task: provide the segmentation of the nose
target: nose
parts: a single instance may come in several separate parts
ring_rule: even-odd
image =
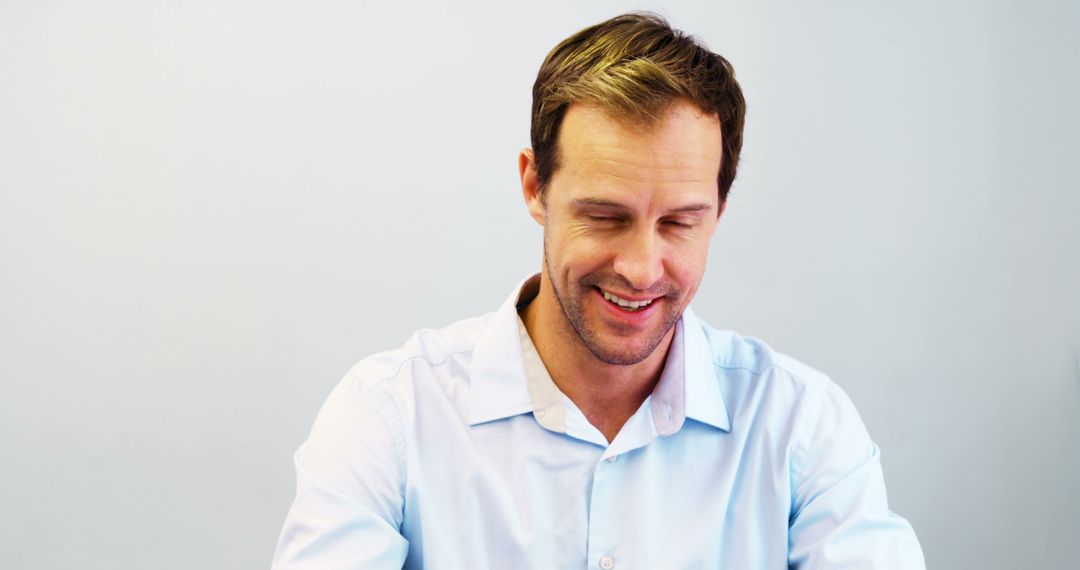
[[[626,279],[633,288],[639,290],[648,290],[662,278],[664,271],[662,255],[662,243],[653,231],[644,229],[629,234],[628,239],[622,241],[620,250],[616,255],[614,263],[614,271]]]

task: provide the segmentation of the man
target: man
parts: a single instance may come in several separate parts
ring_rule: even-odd
[[[745,105],[729,64],[654,16],[631,13],[586,29],[557,45],[543,63],[533,90],[532,145],[518,159],[527,210],[545,231],[541,274],[525,279],[497,312],[434,331],[419,331],[399,350],[370,356],[353,368],[329,397],[304,444],[296,454],[297,492],[276,552],[274,568],[639,569],[728,568],[924,568],[922,552],[909,524],[888,510],[878,453],[845,393],[822,374],[751,339],[710,328],[689,310],[738,164]]]

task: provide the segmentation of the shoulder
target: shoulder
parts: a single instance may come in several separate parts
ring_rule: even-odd
[[[440,405],[441,411],[457,410],[463,416],[470,384],[472,355],[483,336],[494,314],[490,314],[464,319],[438,329],[422,329],[415,332],[399,347],[375,353],[363,358],[353,365],[330,393],[320,411],[319,417],[373,415],[381,417],[387,428],[399,438],[425,401],[450,403],[449,409]]]
[[[342,383],[348,389],[363,393],[381,390],[407,378],[415,367],[435,370],[456,358],[467,357],[474,349],[493,315],[490,314],[464,319],[438,329],[421,329],[413,333],[400,347],[372,354],[362,359],[350,368]]]
[[[742,422],[766,423],[785,427],[782,431],[792,438],[797,438],[818,423],[823,410],[828,407],[839,408],[850,414],[856,413],[844,390],[825,373],[793,357],[774,349],[763,340],[728,330],[718,330],[698,320],[705,340],[716,378],[734,423]]]
[[[399,495],[400,485],[407,471],[406,455],[410,422],[421,416],[430,418],[430,412],[458,414],[459,396],[468,390],[454,390],[454,384],[468,381],[468,364],[470,355],[490,317],[486,315],[460,321],[439,329],[423,329],[414,333],[400,347],[366,356],[352,367],[323,402],[308,437],[297,456],[298,468],[339,494],[377,506],[383,513],[399,513],[399,507],[386,501]],[[367,486],[371,480],[383,486],[376,494]],[[362,473],[374,478],[363,482],[355,476]]]
[[[779,379],[791,389],[800,390],[821,390],[835,384],[826,374],[789,355],[777,351],[764,341],[755,337],[742,335],[734,331],[716,329],[702,321],[698,321],[707,342],[714,366],[718,373],[744,371],[756,381]]]

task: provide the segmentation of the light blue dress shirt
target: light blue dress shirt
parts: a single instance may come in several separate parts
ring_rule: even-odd
[[[365,358],[349,372],[325,402],[308,439],[296,453],[297,493],[280,538],[273,566],[278,569],[662,569],[924,569],[920,545],[907,521],[889,511],[878,451],[849,399],[828,377],[750,338],[709,328],[688,309],[679,322],[658,385],[610,444],[549,378],[515,309],[536,294],[538,275],[527,279],[495,313],[415,334],[402,348]]]

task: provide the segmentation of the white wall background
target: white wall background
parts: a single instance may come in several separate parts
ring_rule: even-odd
[[[319,405],[350,364],[369,353],[399,345],[411,331],[495,309],[522,275],[539,267],[540,231],[524,211],[516,180],[516,151],[527,145],[530,86],[545,52],[573,31],[630,8],[656,9],[734,62],[750,105],[743,165],[695,307],[712,324],[754,335],[832,375],[852,396],[883,453],[892,506],[914,523],[932,568],[1077,568],[1080,500],[1080,182],[1076,156],[1080,150],[1080,8],[1076,2],[615,2],[463,3],[459,2],[0,1],[0,531],[0,568],[266,568],[293,491],[291,454],[304,438]]]

